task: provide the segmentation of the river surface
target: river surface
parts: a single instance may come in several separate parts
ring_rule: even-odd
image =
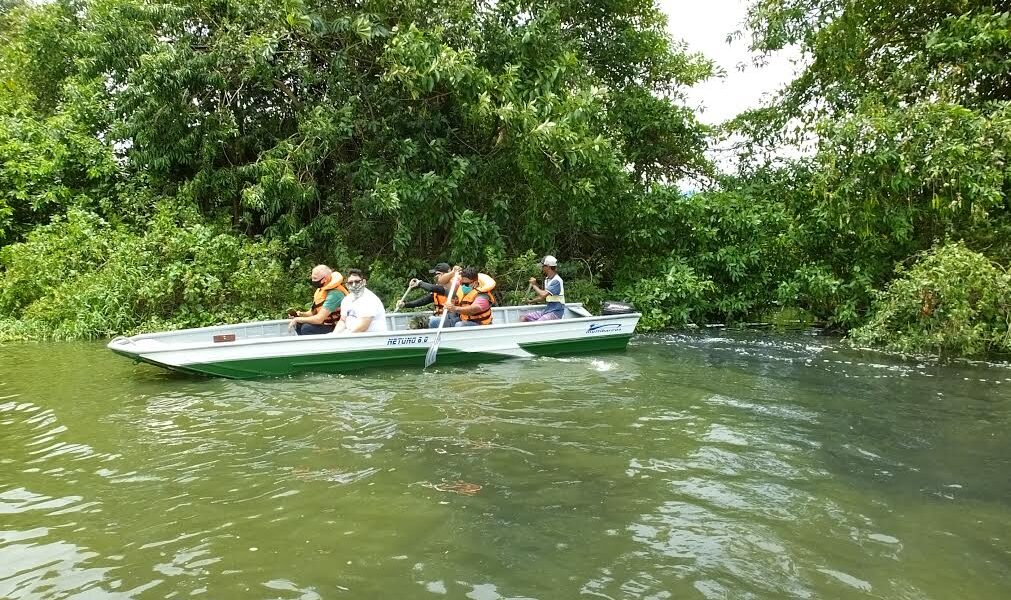
[[[1001,365],[936,366],[842,349],[830,338],[711,332],[636,337],[626,353],[559,359],[518,360],[478,366],[240,382],[173,375],[115,356],[98,343],[0,346],[0,598],[35,599],[291,598],[564,599],[762,598],[1011,599],[1011,369]]]

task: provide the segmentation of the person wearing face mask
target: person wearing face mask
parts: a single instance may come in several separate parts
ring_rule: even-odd
[[[478,272],[475,287],[482,293],[487,295],[492,307],[499,306],[500,302],[497,296],[498,292],[494,291],[497,285],[495,280],[489,275],[482,272]],[[437,268],[429,272],[435,273],[435,284],[448,288],[454,276],[461,272],[461,266],[455,266],[448,270],[448,263],[441,263],[436,267],[443,267],[440,273]]]
[[[467,267],[460,272],[460,284],[456,291],[455,297],[452,302],[447,304],[445,309],[451,313],[459,315],[460,321],[453,326],[460,327],[490,325],[492,321],[491,301],[488,293],[479,290],[479,273],[474,267]]]
[[[312,306],[309,311],[290,310],[288,314],[291,319],[289,326],[289,331],[294,329],[297,335],[309,335],[329,333],[333,331],[341,316],[340,306],[348,291],[343,285],[343,275],[322,264],[314,267],[311,272],[310,283],[315,289]]]
[[[333,333],[354,333],[387,331],[386,314],[382,301],[370,290],[366,289],[366,280],[361,269],[349,269],[346,281],[348,294],[341,303],[340,310],[341,314],[340,319],[335,328]]]

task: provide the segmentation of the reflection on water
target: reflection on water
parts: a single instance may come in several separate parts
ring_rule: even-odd
[[[0,346],[0,598],[382,598],[639,598],[1002,598],[1011,596],[1011,406],[1008,402],[1011,370],[1002,365],[940,366],[839,349],[829,339],[714,332],[639,337],[625,354],[511,361],[487,365],[245,382],[181,377],[124,361],[95,344]]]

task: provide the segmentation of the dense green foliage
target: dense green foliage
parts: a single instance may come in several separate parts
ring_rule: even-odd
[[[77,210],[109,222],[110,232],[142,240],[159,201],[195,209],[203,220],[228,223],[233,234],[273,247],[279,261],[327,262],[342,267],[365,263],[374,270],[374,284],[396,293],[392,280],[412,275],[439,256],[495,270],[526,251],[586,258],[587,276],[622,260],[626,224],[658,182],[712,173],[704,154],[707,132],[678,101],[685,88],[713,73],[708,60],[686,53],[668,38],[665,19],[652,0],[611,0],[589,4],[570,0],[511,0],[506,2],[371,0],[353,4],[290,0],[62,0],[38,6],[14,2],[5,5],[6,35],[0,43],[0,66],[5,84],[0,127],[0,243],[38,244],[63,231],[46,226],[50,219]],[[214,297],[177,307],[177,324],[192,323],[184,308],[211,320],[223,316],[207,310]],[[8,286],[20,287],[22,265],[12,254],[3,261]],[[141,311],[131,323],[111,322],[101,332],[140,326],[146,318]]]
[[[788,310],[845,330],[862,325],[858,339],[897,348],[958,354],[1000,349],[980,336],[911,337],[879,290],[904,294],[896,268],[933,247],[965,250],[944,260],[967,263],[972,250],[1001,265],[1011,261],[1011,176],[1011,7],[1005,2],[862,0],[753,0],[747,30],[757,55],[798,44],[808,66],[771,104],[741,114],[722,131],[740,141],[739,172],[718,174],[704,155],[714,136],[681,101],[686,89],[714,74],[712,63],[671,40],[654,0],[364,0],[352,4],[311,0],[62,0],[42,4],[5,0],[0,3],[0,306],[0,335],[7,337],[83,337],[267,316],[306,296],[305,271],[316,262],[369,268],[371,284],[390,304],[436,258],[478,266],[495,275],[510,301],[520,302],[540,253],[559,255],[569,297],[595,305],[607,298],[631,299],[642,310],[645,329],[697,322],[740,322]],[[991,317],[971,312],[944,327],[975,327]],[[673,183],[688,179],[711,184],[702,193],[684,194]],[[981,277],[951,283],[972,290]],[[781,152],[793,143],[811,150],[797,152]]]
[[[731,126],[747,140],[738,185],[761,197],[777,197],[790,215],[790,243],[799,259],[794,273],[781,283],[781,297],[844,329],[867,321],[891,322],[871,308],[871,298],[895,276],[895,266],[939,243],[958,241],[1004,264],[1011,258],[1011,213],[1009,209],[1011,137],[1011,3],[940,0],[913,4],[891,0],[757,0],[752,5],[749,22],[754,50],[767,53],[797,43],[808,59],[808,66],[772,105],[740,115]],[[801,159],[773,160],[768,156],[783,144],[803,141],[814,146],[813,152]],[[889,341],[887,328],[878,328],[877,342],[899,346],[903,331],[891,330],[896,338]],[[979,348],[967,342],[962,351],[974,354]],[[944,347],[945,352],[959,353],[958,347]],[[939,349],[926,343],[920,350]]]
[[[280,248],[278,242],[252,242],[228,233],[226,229],[203,223],[190,211],[167,205],[158,208],[144,234],[135,234],[115,228],[93,214],[73,209],[64,217],[33,231],[25,242],[9,246],[0,253],[0,259],[7,268],[0,276],[0,313],[18,318],[0,329],[0,336],[71,339],[114,335],[138,329],[149,330],[202,326],[224,322],[275,317],[267,309],[293,301],[288,265],[279,262]],[[309,297],[307,284],[302,298]]]
[[[876,299],[873,318],[866,324],[854,330],[850,336],[856,343],[877,345],[903,352],[982,356],[994,353],[1011,353],[1011,278],[1005,270],[978,253],[968,250],[963,244],[952,244],[930,251],[908,271],[900,270],[898,278]]]

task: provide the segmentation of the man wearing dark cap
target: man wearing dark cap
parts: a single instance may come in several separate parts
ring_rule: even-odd
[[[419,287],[428,294],[414,300],[405,302],[398,302],[397,307],[398,311],[401,307],[414,308],[434,304],[434,315],[429,320],[429,328],[438,328],[448,295],[447,287],[438,283],[431,284],[413,278],[409,284],[413,287]],[[440,262],[433,267],[429,272],[434,275],[437,283],[445,275],[451,273],[452,269],[448,263]],[[459,316],[454,313],[446,314],[446,327],[452,327],[459,320]]]

